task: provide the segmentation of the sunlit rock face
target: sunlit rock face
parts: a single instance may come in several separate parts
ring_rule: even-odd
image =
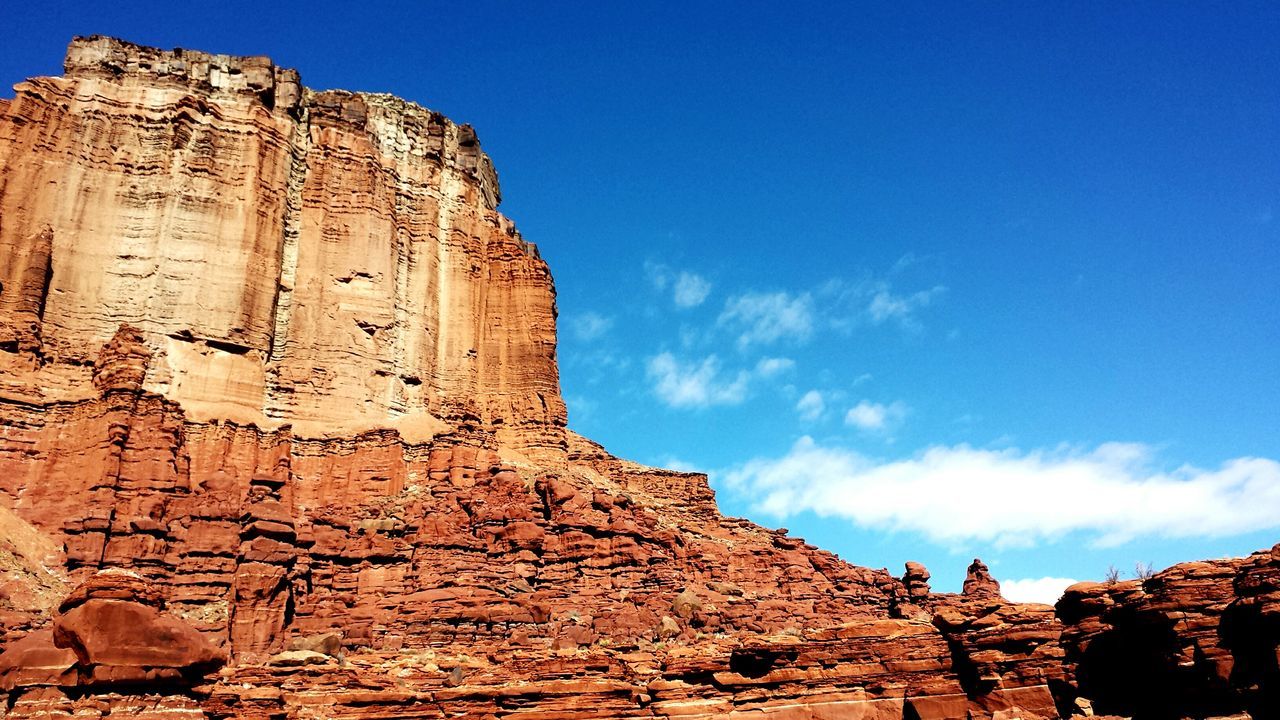
[[[138,328],[153,356],[142,387],[182,404],[190,416],[231,419],[270,428],[291,425],[296,435],[321,436],[392,427],[417,440],[469,421],[495,431],[504,445],[544,460],[563,453],[565,416],[555,360],[554,288],[546,265],[497,210],[498,180],[472,129],[391,96],[306,90],[294,71],[274,67],[269,60],[141,48],[105,38],[77,39],[68,50],[63,78],[36,78],[18,86],[0,118],[0,281],[0,357],[24,389],[47,401],[83,397],[96,353],[124,322]]]
[[[499,213],[497,176],[470,128],[391,96],[306,90],[295,73],[263,59],[148,49],[101,37],[73,41],[63,77],[22,82],[0,106],[0,705],[10,718],[716,718],[1047,719],[1094,710],[1163,720],[1181,702],[1203,717],[1275,710],[1279,550],[1236,561],[1173,567],[1145,583],[1074,587],[1057,607],[1006,603],[986,566],[975,559],[963,595],[933,593],[926,567],[909,562],[904,577],[852,565],[793,536],[719,514],[705,476],[631,464],[567,429],[556,364],[554,287],[547,266]]]

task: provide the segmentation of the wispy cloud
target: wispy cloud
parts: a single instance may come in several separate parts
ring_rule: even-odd
[[[653,287],[662,292],[671,291],[672,300],[677,307],[686,308],[696,307],[704,302],[710,293],[712,285],[706,278],[694,272],[685,270],[678,271],[665,264],[647,261],[644,266],[646,276]]]
[[[650,283],[656,290],[665,290],[671,282],[672,274],[672,270],[664,264],[651,261],[644,262],[644,272]]]
[[[889,404],[874,403],[867,400],[862,400],[847,412],[845,418],[845,423],[850,426],[866,432],[883,433],[890,431],[898,427],[905,418],[908,411],[907,406],[899,401]]]
[[[757,376],[762,377],[771,377],[792,369],[795,365],[794,361],[788,358],[774,357],[766,357],[758,360],[755,371]]]
[[[585,312],[569,319],[567,324],[574,337],[580,341],[587,342],[598,339],[606,333],[613,325],[612,319],[595,312]]]
[[[653,357],[648,361],[647,374],[654,383],[654,391],[665,404],[678,408],[691,408],[739,404],[745,399],[750,373],[742,370],[728,378],[723,375],[720,360],[714,355],[707,356],[700,361],[688,362],[678,359],[672,353],[666,352]]]
[[[711,283],[698,274],[682,271],[675,279],[673,288],[674,302],[678,307],[689,308],[698,306],[706,299],[711,290]]]
[[[711,355],[699,360],[683,360],[668,351],[648,359],[647,374],[653,385],[654,392],[663,403],[673,408],[702,408],[719,405],[737,405],[746,399],[751,383],[756,380],[773,377],[794,367],[794,362],[787,358],[762,357],[751,370],[726,371],[717,356]]]
[[[572,372],[579,378],[592,385],[599,385],[606,382],[613,386],[617,384],[619,377],[629,370],[633,362],[632,355],[611,348],[608,343],[598,342],[561,354],[562,369],[566,372]]]
[[[932,447],[908,459],[880,462],[848,449],[823,446],[804,436],[783,457],[754,459],[725,476],[726,488],[752,499],[758,510],[781,518],[808,511],[824,516],[843,517],[860,526],[880,530],[916,532],[937,543],[954,547],[966,541],[990,542],[1000,546],[1029,546],[1081,532],[1097,546],[1113,546],[1141,537],[1221,537],[1280,527],[1280,463],[1270,459],[1245,457],[1227,461],[1213,471],[1186,466],[1170,473],[1153,470],[1151,448],[1138,444],[1108,443],[1091,450],[1067,448],[1025,451],[977,449],[966,445]]]
[[[799,341],[807,340],[813,331],[814,321],[812,297],[807,293],[795,295],[785,292],[758,293],[754,292],[734,296],[728,299],[718,321],[720,325],[731,328],[738,333],[738,346],[743,349],[756,344],[768,344],[784,339]]]
[[[568,412],[571,418],[575,422],[579,422],[590,419],[596,412],[598,405],[595,401],[583,396],[577,395],[567,395],[564,399],[568,408]]]
[[[924,262],[921,258],[908,254],[899,259],[886,276],[880,277],[869,274],[857,279],[839,278],[833,279],[820,286],[815,293],[822,307],[821,313],[833,327],[846,330],[865,325],[877,326],[893,323],[905,330],[916,332],[924,327],[919,315],[924,309],[936,304],[947,291],[947,286],[936,284],[924,289],[902,290],[899,286],[905,282],[902,277],[905,271]]]
[[[1049,577],[1023,579],[1001,580],[1001,593],[1004,598],[1013,602],[1026,603],[1038,603],[1052,605],[1056,603],[1065,589],[1079,581],[1071,578]]]
[[[818,420],[825,413],[826,404],[822,393],[817,390],[810,390],[801,397],[796,404],[795,408],[802,420],[812,422]]]
[[[929,305],[947,289],[942,286],[936,286],[927,290],[906,294],[895,294],[887,283],[883,283],[872,293],[866,308],[866,312],[872,323],[878,325],[891,321],[896,321],[906,328],[915,330],[919,326],[914,314],[919,310]]]

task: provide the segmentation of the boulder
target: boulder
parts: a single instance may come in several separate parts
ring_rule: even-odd
[[[133,572],[105,571],[96,574],[70,594],[61,606],[63,613],[55,618],[52,633],[53,645],[74,654],[82,684],[104,684],[194,680],[220,667],[226,660],[225,655],[203,635],[179,618],[162,612],[153,605],[157,597],[145,580]]]

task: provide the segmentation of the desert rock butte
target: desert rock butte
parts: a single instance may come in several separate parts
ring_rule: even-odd
[[[31,78],[0,104],[0,692],[6,717],[146,719],[421,718],[950,719],[1032,720],[1107,713],[1134,718],[1280,717],[1280,546],[1245,558],[1178,565],[1143,580],[1076,585],[1054,606],[1009,603],[980,559],[959,594],[932,593],[927,568],[908,562],[902,576],[856,566],[786,533],[720,514],[705,476],[628,463],[567,429],[557,370],[555,288],[547,265],[501,213],[498,176],[471,128],[394,96],[306,89],[296,72],[262,59],[148,48],[100,36],[73,40],[62,77]]]

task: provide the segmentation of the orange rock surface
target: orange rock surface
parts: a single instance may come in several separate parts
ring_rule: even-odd
[[[498,178],[470,128],[394,97],[305,89],[296,73],[263,59],[143,48],[103,37],[74,40],[63,77],[29,79],[0,105],[0,632],[0,691],[8,717],[147,718],[768,718],[776,720],[843,718],[1056,718],[1087,707],[1160,719],[1174,696],[1216,715],[1275,709],[1280,551],[1238,561],[1171,568],[1142,585],[1076,586],[1054,607],[1006,603],[985,565],[975,560],[962,596],[932,593],[925,567],[909,562],[904,578],[850,564],[791,535],[720,515],[705,476],[638,466],[567,430],[557,377],[554,288],[546,264],[498,212]]]

